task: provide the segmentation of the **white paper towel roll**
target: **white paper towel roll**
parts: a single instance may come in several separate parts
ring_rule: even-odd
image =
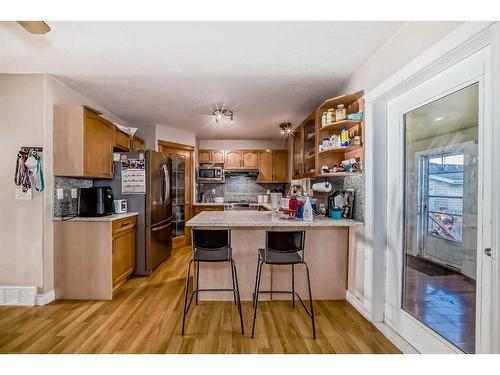
[[[313,184],[312,188],[314,191],[321,192],[330,192],[332,188],[332,185],[328,182],[320,182],[322,183],[317,183]]]

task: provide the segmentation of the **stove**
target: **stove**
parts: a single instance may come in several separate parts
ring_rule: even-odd
[[[259,210],[259,204],[254,202],[229,202],[224,204],[224,210],[252,210]]]

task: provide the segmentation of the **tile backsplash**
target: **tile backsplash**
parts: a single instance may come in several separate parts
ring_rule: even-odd
[[[365,176],[363,174],[358,176],[352,176],[329,178],[329,180],[332,185],[332,191],[329,193],[324,193],[314,192],[312,197],[318,199],[318,203],[322,203],[326,205],[327,201],[329,195],[336,191],[346,189],[354,189],[355,191],[353,219],[361,221],[364,221],[365,195]],[[324,181],[324,178],[320,178],[315,181],[316,182]]]
[[[54,217],[57,217],[69,215],[73,215],[77,213],[77,198],[71,198],[71,189],[76,189],[86,187],[93,187],[93,179],[87,179],[64,177],[58,177],[56,176],[54,180]],[[63,199],[57,200],[57,189],[63,189]]]
[[[204,192],[204,199],[212,201],[216,197],[224,197],[225,202],[232,201],[245,201],[256,202],[258,194],[265,194],[268,190],[272,191],[277,190],[281,192],[286,192],[287,184],[258,184],[255,176],[253,176],[242,174],[235,174],[230,176],[226,175],[225,183],[221,184],[198,184],[198,192]]]

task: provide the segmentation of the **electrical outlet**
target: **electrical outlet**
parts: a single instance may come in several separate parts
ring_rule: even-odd
[[[56,189],[56,191],[57,199],[59,200],[63,199],[64,195],[63,190],[62,188],[60,188]]]
[[[77,198],[77,189],[73,188],[72,190],[71,188],[71,198],[73,199]]]
[[[15,191],[15,199],[18,200],[31,200],[32,198],[32,190],[31,188],[24,192],[22,188],[16,188]]]
[[[212,194],[215,194],[215,189],[212,189]]]

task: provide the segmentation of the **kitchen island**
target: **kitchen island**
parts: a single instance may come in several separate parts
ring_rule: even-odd
[[[188,221],[186,225],[195,229],[230,229],[233,255],[237,267],[241,299],[250,301],[254,286],[258,248],[265,248],[265,233],[269,230],[306,230],[305,249],[305,258],[310,270],[313,299],[327,300],[336,299],[345,299],[347,282],[349,227],[363,225],[361,221],[349,220],[335,220],[324,217],[315,217],[311,223],[300,220],[284,220],[267,211],[204,211]],[[201,263],[200,268],[199,288],[225,288],[231,286],[231,273],[228,263]],[[261,281],[261,290],[291,290],[291,266],[264,265]],[[297,292],[303,296],[307,296],[307,291],[305,267],[298,265],[295,269],[295,287]],[[223,292],[201,292],[200,300],[232,300],[232,293]],[[290,299],[288,294],[263,294],[261,299]]]

